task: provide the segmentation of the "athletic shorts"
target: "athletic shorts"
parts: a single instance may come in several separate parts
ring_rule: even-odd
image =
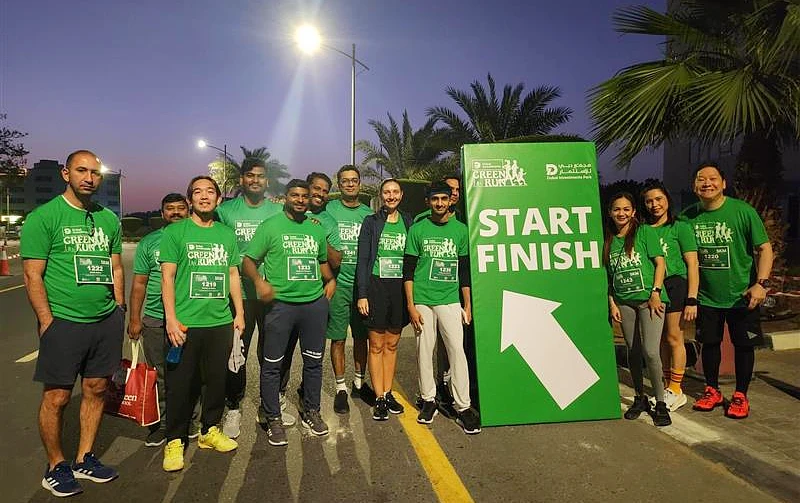
[[[330,302],[329,316],[326,334],[327,338],[333,340],[342,340],[346,339],[348,326],[350,326],[351,332],[354,338],[364,339],[367,338],[367,330],[363,323],[360,315],[357,311],[353,298],[353,286],[338,284],[334,295]]]
[[[381,278],[371,274],[369,281],[367,297],[369,304],[369,315],[361,318],[366,327],[375,330],[400,329],[409,323],[402,278]]]
[[[33,380],[49,385],[58,386],[73,386],[78,374],[85,378],[93,378],[110,377],[119,367],[122,355],[124,320],[124,312],[119,308],[115,308],[105,319],[92,323],[78,323],[56,317],[39,339],[39,353]]]
[[[688,284],[687,279],[677,275],[665,278],[664,286],[670,302],[667,306],[666,311],[668,313],[682,312],[685,305],[685,300],[688,294]]]
[[[698,311],[698,317],[696,323],[696,340],[701,343],[717,344],[723,340],[724,325],[727,321],[731,341],[734,346],[754,347],[763,345],[764,339],[760,324],[760,314],[758,309],[750,310],[745,307],[725,308],[716,308],[700,305]]]

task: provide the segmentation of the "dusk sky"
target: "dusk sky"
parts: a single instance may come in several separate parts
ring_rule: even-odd
[[[415,129],[424,124],[426,108],[439,105],[457,108],[444,92],[447,85],[466,90],[474,79],[485,83],[489,71],[499,85],[523,82],[528,90],[543,84],[561,87],[562,97],[551,105],[572,107],[572,119],[556,131],[589,137],[590,127],[586,102],[587,90],[625,66],[659,57],[661,49],[656,38],[618,34],[612,30],[611,14],[618,7],[640,3],[663,11],[665,0],[480,1],[476,0],[205,1],[1,0],[0,5],[0,111],[8,114],[7,126],[27,132],[28,167],[43,158],[63,161],[70,150],[92,148],[111,169],[123,169],[125,212],[154,209],[165,192],[184,189],[191,176],[206,172],[217,152],[195,147],[200,137],[240,158],[239,144],[251,148],[265,146],[299,178],[311,171],[332,172],[349,161],[350,121],[350,60],[325,48],[310,57],[299,52],[293,40],[294,29],[305,22],[316,24],[326,43],[345,52],[356,42],[358,58],[371,68],[357,76],[357,138],[377,142],[367,120],[386,120],[388,111],[399,121],[405,108]],[[661,176],[660,155],[646,155],[635,161],[628,177]],[[600,169],[606,182],[627,176],[612,167],[610,155],[600,158]]]

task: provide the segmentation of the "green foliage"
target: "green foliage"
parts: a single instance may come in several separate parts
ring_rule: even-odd
[[[578,135],[560,134],[554,134],[552,135],[548,134],[546,135],[529,135],[504,139],[498,141],[497,143],[549,143],[572,142],[585,142],[586,140]]]
[[[122,231],[124,236],[130,236],[137,235],[137,232],[142,228],[144,223],[143,220],[137,217],[123,217],[121,220]]]
[[[20,184],[24,179],[27,173],[25,156],[30,152],[24,146],[21,139],[28,135],[26,133],[3,126],[0,129],[0,183],[3,187],[8,188]],[[5,122],[7,118],[6,114],[0,114],[0,122]]]
[[[268,182],[267,193],[273,195],[283,194],[286,185],[280,180],[286,180],[290,178],[288,167],[276,159],[272,159],[270,154],[266,147],[260,147],[251,151],[244,146],[240,146],[242,153],[242,162],[248,159],[257,159],[265,164],[267,180]],[[216,180],[225,196],[230,196],[236,194],[239,187],[240,175],[240,164],[229,155],[227,159],[218,159],[209,164],[209,175]]]

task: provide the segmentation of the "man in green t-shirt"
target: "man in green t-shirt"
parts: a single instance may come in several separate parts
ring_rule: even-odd
[[[700,281],[698,301],[697,340],[703,344],[701,355],[706,385],[703,395],[695,402],[693,409],[701,411],[710,411],[725,401],[719,389],[719,371],[724,324],[728,325],[730,339],[735,349],[736,388],[725,415],[738,420],[749,416],[749,402],[746,395],[754,367],[754,347],[763,343],[758,307],[765,301],[773,259],[773,252],[763,222],[753,207],[743,201],[725,196],[726,180],[723,172],[714,163],[702,163],[694,173],[694,190],[700,201],[686,209],[681,215],[694,229],[698,250]]]
[[[320,399],[328,304],[336,288],[336,281],[327,262],[327,251],[324,228],[306,216],[309,194],[308,184],[304,180],[293,179],[287,185],[284,212],[268,219],[258,227],[243,260],[243,272],[253,281],[259,300],[271,303],[264,320],[265,332],[269,334],[264,343],[261,371],[261,402],[266,413],[268,441],[271,445],[286,445],[288,441],[281,419],[280,402],[280,373],[291,333],[298,332],[303,360],[303,401],[301,413],[302,424],[314,435],[327,435],[328,427],[320,415]],[[258,264],[264,260],[266,279],[258,272]]]
[[[39,349],[34,379],[44,384],[39,416],[39,431],[49,461],[41,485],[56,496],[62,497],[80,493],[82,489],[76,477],[105,483],[118,477],[116,470],[103,465],[92,452],[104,408],[104,396],[109,378],[119,366],[122,354],[125,307],[123,267],[121,260],[121,228],[117,216],[91,200],[103,180],[100,161],[92,151],[78,150],[69,155],[60,173],[67,184],[65,191],[31,213],[24,224],[21,243],[21,251],[27,294],[38,321]],[[61,445],[62,413],[69,402],[76,377],[82,375],[81,391],[80,438],[74,464],[65,460]]]
[[[431,216],[412,225],[406,241],[403,269],[403,275],[406,300],[410,318],[417,335],[417,355],[420,389],[423,402],[417,421],[424,424],[430,424],[437,413],[436,390],[432,360],[438,330],[442,337],[448,356],[452,376],[450,384],[457,414],[456,421],[468,435],[481,432],[479,416],[471,407],[469,388],[469,370],[463,344],[463,325],[472,322],[468,256],[468,234],[466,226],[449,216],[450,187],[444,181],[431,184],[428,199],[431,209]]]
[[[374,400],[374,393],[369,387],[364,379],[367,366],[367,331],[358,312],[354,306],[353,291],[357,256],[358,238],[363,220],[368,215],[374,212],[359,201],[360,183],[360,171],[353,165],[344,165],[337,171],[337,181],[341,194],[341,199],[329,202],[326,211],[337,221],[342,250],[342,258],[337,280],[338,287],[330,305],[330,317],[327,330],[327,338],[331,340],[331,360],[336,381],[336,393],[334,399],[334,411],[340,414],[349,412],[345,379],[345,342],[349,325],[354,340],[353,345],[354,376],[352,394],[353,398],[361,398],[371,405]]]
[[[162,467],[166,471],[178,471],[184,467],[184,447],[187,441],[193,408],[202,389],[201,430],[197,447],[224,452],[235,450],[239,445],[218,427],[224,411],[226,380],[235,331],[240,331],[245,327],[239,270],[240,256],[234,231],[223,224],[214,221],[214,212],[221,200],[221,192],[216,182],[209,176],[201,175],[192,179],[186,192],[193,209],[190,217],[170,225],[164,229],[159,249],[162,275],[162,292],[166,332],[172,347],[166,359],[167,414],[166,443]],[[229,303],[233,304],[235,317],[231,313]]]
[[[143,350],[148,364],[156,368],[160,411],[163,420],[148,427],[149,432],[145,441],[145,446],[160,446],[165,440],[166,391],[164,385],[164,361],[166,341],[164,327],[164,312],[161,294],[161,273],[159,259],[159,249],[163,231],[163,227],[146,235],[137,246],[133,266],[133,278],[130,294],[130,307],[128,329],[128,336],[132,340],[144,339]],[[169,193],[161,200],[161,216],[166,225],[188,217],[189,205],[184,195],[177,193]]]
[[[268,182],[265,164],[261,159],[247,158],[242,163],[240,171],[240,183],[241,195],[225,202],[216,209],[217,217],[222,223],[233,229],[236,235],[239,253],[243,255],[258,226],[266,219],[282,211],[282,205],[267,200],[265,192],[268,187]],[[265,334],[263,329],[264,305],[258,301],[252,282],[241,274],[242,280],[242,290],[244,306],[245,327],[241,335],[244,357],[247,357],[254,332],[257,326],[259,335],[257,351],[260,360]],[[226,386],[226,405],[228,410],[223,421],[223,432],[231,438],[237,438],[240,433],[241,417],[240,402],[244,398],[246,386],[246,365],[241,365],[237,372],[229,371]],[[295,418],[291,414],[283,412],[284,422],[288,425],[294,424]]]

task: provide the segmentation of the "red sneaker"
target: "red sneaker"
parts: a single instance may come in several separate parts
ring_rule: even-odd
[[[738,391],[735,391],[725,415],[730,418],[737,419],[742,419],[748,417],[749,413],[749,402],[745,394]]]
[[[723,404],[723,397],[719,390],[710,386],[706,386],[703,395],[698,399],[697,399],[693,405],[693,410],[704,411],[712,411],[715,407]]]

